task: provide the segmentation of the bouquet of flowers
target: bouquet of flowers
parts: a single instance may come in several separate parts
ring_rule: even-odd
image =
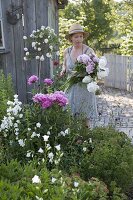
[[[99,59],[96,55],[92,54],[89,55],[83,54],[79,56],[78,56],[77,60],[75,63],[74,71],[72,71],[72,75],[67,80],[64,86],[66,90],[68,89],[75,84],[79,83],[80,84],[86,84],[87,90],[90,92],[96,93],[99,89],[99,86],[98,86],[96,81],[105,77],[108,76],[109,70],[110,69],[106,68],[107,61],[105,57],[103,56]]]

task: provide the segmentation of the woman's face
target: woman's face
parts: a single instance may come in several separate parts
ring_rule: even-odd
[[[76,33],[71,36],[71,41],[74,46],[80,46],[83,42],[83,33]]]

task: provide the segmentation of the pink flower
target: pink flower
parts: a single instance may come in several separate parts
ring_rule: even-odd
[[[32,75],[28,80],[27,84],[28,83],[30,86],[33,82],[34,83],[38,81],[38,77],[34,75]]]
[[[49,86],[53,84],[53,80],[46,78],[45,80],[44,78],[44,83],[45,83]]]
[[[84,54],[80,55],[79,55],[77,59],[78,62],[83,62],[81,63],[87,64],[88,62],[89,60],[90,62],[90,59],[88,55]]]
[[[37,94],[33,96],[32,100],[36,103],[41,103],[44,98],[44,94],[40,93],[37,93]]]

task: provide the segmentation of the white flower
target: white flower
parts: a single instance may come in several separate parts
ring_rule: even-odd
[[[74,187],[78,187],[79,183],[78,182],[74,182]]]
[[[26,56],[30,55],[29,54],[29,52],[26,52]]]
[[[90,83],[92,79],[91,76],[85,76],[82,80],[82,82],[88,84],[86,83]]]
[[[89,138],[89,143],[92,143],[92,138]]]
[[[102,68],[100,69],[105,68],[106,64],[107,66],[107,61],[105,56],[102,56],[99,60],[99,68]]]
[[[30,37],[33,38],[34,36],[34,34],[30,34]]]
[[[52,183],[56,183],[55,182],[57,179],[53,177],[52,176],[52,181],[51,179]]]
[[[41,181],[39,177],[40,176],[35,175],[32,179],[32,183],[41,183]]]
[[[46,57],[50,58],[52,55],[50,53],[46,53]]]
[[[33,138],[38,135],[34,132],[33,132],[31,136],[31,138]]]
[[[30,157],[31,156],[31,152],[27,152],[26,157]]]
[[[16,123],[14,123],[14,128],[18,127],[18,124]]]
[[[41,48],[39,46],[38,51],[41,51]]]
[[[109,72],[109,68],[104,68],[106,69],[101,70],[97,73],[98,79],[101,79],[108,76]]]
[[[37,196],[35,196],[37,200],[42,200],[44,199]]]
[[[61,148],[60,149],[60,145],[61,144],[55,146],[55,147],[59,152]]]
[[[43,135],[45,136],[42,136],[45,142],[48,141],[49,137],[48,135]]]
[[[44,152],[42,148],[41,147],[38,151],[39,153],[43,153]]]
[[[23,116],[23,114],[21,114],[20,113],[19,118],[22,118]]]
[[[47,150],[50,150],[51,148],[50,144],[47,144],[46,146]]]
[[[47,135],[50,135],[50,131],[49,132],[48,130]]]
[[[59,51],[57,51],[56,54],[58,57],[60,55]]]
[[[20,146],[24,147],[25,145],[25,143],[23,139],[19,139],[18,142]]]
[[[52,45],[48,47],[51,48],[49,49],[53,50],[53,46]]]
[[[48,155],[49,160],[50,159],[53,159],[54,155],[51,151]]]
[[[49,192],[48,191],[48,189],[46,189],[42,192],[45,193]]]
[[[41,28],[41,30],[44,30],[45,28],[46,27],[42,25]]]
[[[41,58],[38,56],[36,56],[36,60],[39,60]]]
[[[47,43],[48,43],[48,39],[44,39],[44,42]]]
[[[26,40],[27,38],[27,36],[23,36],[23,39]]]
[[[85,147],[83,147],[83,151],[86,152],[87,148]]]
[[[92,82],[88,84],[87,85],[87,90],[90,92],[95,93],[99,88],[99,87],[96,82]]]
[[[35,47],[36,46],[36,42],[32,42],[32,47]]]
[[[31,128],[28,128],[28,131],[31,131]]]
[[[40,61],[44,61],[44,59],[45,59],[43,55],[40,57]]]
[[[33,34],[37,32],[35,31],[34,29],[32,32]]]
[[[36,122],[36,127],[40,128],[41,126],[42,125],[38,122],[37,124]]]
[[[24,51],[28,51],[28,47],[27,49],[25,46]]]
[[[27,61],[27,58],[26,57],[22,58],[26,61]]]

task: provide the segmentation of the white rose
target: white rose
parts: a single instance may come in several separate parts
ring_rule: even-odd
[[[23,36],[23,39],[26,40],[27,38],[27,36]]]
[[[52,54],[48,53],[47,52],[46,57],[50,58],[52,56],[50,55]]]
[[[28,51],[28,47],[27,49],[25,46],[24,51]]]
[[[35,47],[36,43],[37,42],[32,42],[32,47]]]
[[[44,42],[47,43],[48,43],[48,39],[45,39]]]
[[[91,76],[85,76],[82,80],[83,83],[90,83],[92,79]]]
[[[26,52],[26,56],[30,55],[29,54],[29,52]]]
[[[39,60],[41,58],[38,56],[36,56],[36,60]]]
[[[90,92],[95,93],[99,88],[99,87],[96,82],[92,82],[88,84],[87,85],[87,90]]]

